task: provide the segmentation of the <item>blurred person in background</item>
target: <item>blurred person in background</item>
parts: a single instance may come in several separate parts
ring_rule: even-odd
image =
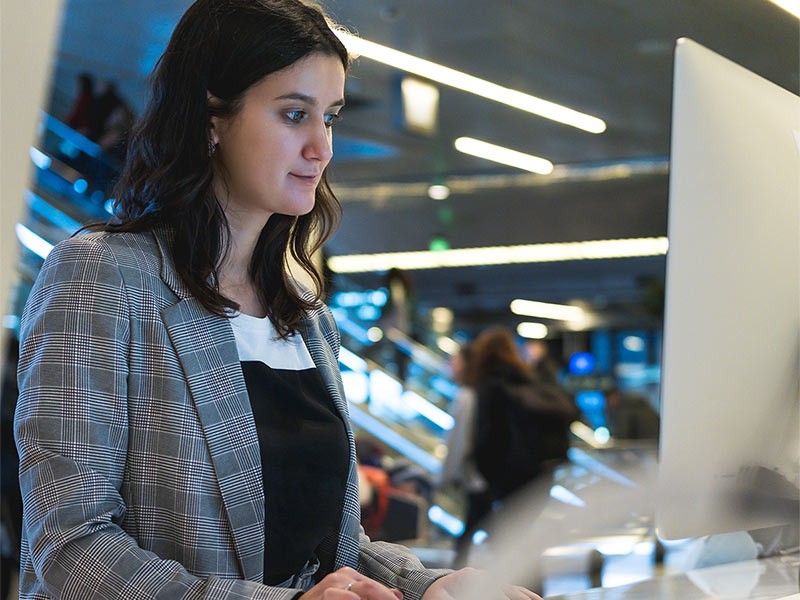
[[[466,565],[473,536],[483,518],[491,512],[492,498],[485,480],[476,467],[473,457],[473,445],[475,437],[477,413],[477,398],[474,388],[467,383],[471,367],[472,353],[472,344],[462,344],[450,364],[453,380],[459,387],[451,412],[454,419],[454,426],[448,433],[446,440],[448,451],[442,470],[439,483],[440,488],[452,487],[460,496],[465,508],[464,519],[464,530],[455,543],[455,556],[452,566],[459,568]]]
[[[361,530],[355,447],[338,364],[340,338],[330,310],[321,301],[322,283],[311,256],[335,231],[341,209],[325,178],[332,155],[332,127],[343,105],[349,55],[318,6],[298,0],[197,0],[184,14],[155,70],[148,109],[134,133],[117,194],[116,218],[58,244],[47,257],[29,296],[22,319],[15,438],[19,450],[23,513],[20,595],[22,599],[73,598],[223,598],[277,600],[448,600],[479,576],[473,571],[429,570],[404,546],[371,542]],[[316,283],[316,292],[293,280],[286,259],[290,253]],[[517,600],[537,597],[523,588],[507,587],[496,597]]]
[[[488,484],[489,498],[497,509],[505,498],[534,481],[540,482],[552,477],[555,467],[566,460],[570,442],[569,425],[577,416],[577,410],[572,400],[556,386],[539,380],[523,357],[510,329],[498,326],[489,328],[480,333],[473,344],[471,366],[467,380],[477,392],[477,421],[473,449],[473,458],[479,471]]]
[[[386,273],[383,284],[387,291],[387,302],[383,308],[378,324],[386,333],[391,329],[395,329],[401,333],[403,337],[413,342],[419,340],[416,325],[416,298],[415,287],[411,274],[399,268],[391,268]],[[392,341],[386,336],[383,347],[388,348],[384,360],[391,364],[396,375],[403,383],[407,381],[412,360],[408,352]]]
[[[529,339],[524,342],[524,349],[529,361],[532,371],[539,381],[543,383],[557,385],[558,381],[560,367],[557,362],[552,356],[550,352],[550,347],[547,340],[535,339]]]
[[[76,77],[77,89],[77,94],[73,103],[64,121],[67,125],[83,135],[88,136],[92,130],[94,115],[94,79],[89,73],[81,73]]]
[[[113,81],[104,81],[102,91],[95,97],[92,118],[92,127],[89,137],[98,144],[105,153],[120,162],[124,160],[127,148],[127,143],[129,135],[134,123],[134,114],[127,101],[120,96]]]

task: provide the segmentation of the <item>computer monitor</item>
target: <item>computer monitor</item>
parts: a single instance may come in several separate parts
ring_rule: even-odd
[[[673,98],[668,250],[662,376],[662,406],[656,515],[657,532],[664,539],[687,538],[725,532],[751,530],[798,520],[800,469],[800,213],[800,98],[688,39],[679,40],[676,47]]]

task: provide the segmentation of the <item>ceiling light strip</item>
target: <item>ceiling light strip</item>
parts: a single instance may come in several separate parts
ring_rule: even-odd
[[[328,265],[335,273],[375,272],[398,268],[406,270],[515,264],[640,257],[666,255],[668,242],[666,237],[624,239],[493,247],[464,248],[439,251],[420,251],[333,256],[328,259]]]
[[[446,85],[561,123],[592,133],[598,134],[606,131],[606,123],[601,119],[569,108],[456,70],[364,39],[338,29],[336,33],[350,52],[355,55],[363,56],[393,67],[428,79]]]
[[[522,169],[530,172],[547,175],[553,172],[554,166],[549,160],[469,137],[460,137],[454,141],[455,148],[460,152],[502,164]]]
[[[550,303],[521,299],[514,299],[510,305],[510,309],[513,313],[518,315],[570,321],[581,320],[584,316],[584,310],[580,307],[576,306]]]
[[[788,12],[796,17],[800,18],[800,0],[771,0],[774,4]]]

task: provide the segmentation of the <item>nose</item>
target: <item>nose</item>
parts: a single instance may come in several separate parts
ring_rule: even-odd
[[[323,123],[316,124],[312,127],[304,149],[304,155],[307,159],[320,161],[326,164],[330,161],[333,155],[331,129]]]

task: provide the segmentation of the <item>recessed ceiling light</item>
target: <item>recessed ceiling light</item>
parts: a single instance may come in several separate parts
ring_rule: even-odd
[[[441,184],[435,184],[428,187],[428,195],[431,199],[436,200],[443,200],[447,199],[450,195],[450,189],[448,186]]]
[[[517,333],[522,337],[530,339],[545,339],[548,334],[548,330],[547,326],[541,323],[529,322],[522,322],[517,327]]]

